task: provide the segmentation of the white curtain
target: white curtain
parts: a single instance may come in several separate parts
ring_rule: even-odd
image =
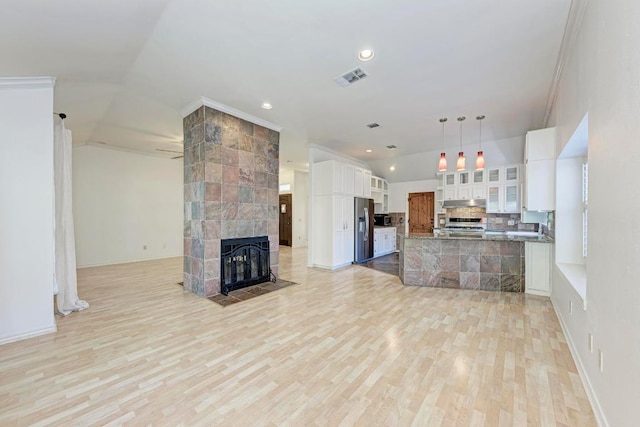
[[[54,129],[54,174],[55,196],[55,254],[54,293],[57,293],[57,308],[59,313],[65,316],[74,311],[79,311],[89,307],[88,303],[78,298],[77,289],[76,261],[74,228],[72,206],[72,139],[71,132],[65,128],[64,120],[56,118]]]

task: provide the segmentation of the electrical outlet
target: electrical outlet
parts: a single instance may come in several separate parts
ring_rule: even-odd
[[[593,352],[593,335],[590,333],[588,333],[588,347],[590,352]]]
[[[508,225],[511,226],[515,225],[515,220],[508,220]]]
[[[604,369],[603,362],[603,352],[599,349],[598,348],[599,358],[599,368],[600,372],[603,372],[603,367]]]

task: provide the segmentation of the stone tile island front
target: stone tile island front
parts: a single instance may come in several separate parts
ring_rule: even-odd
[[[405,285],[414,286],[438,287],[513,292],[525,292],[525,241],[552,242],[545,236],[532,238],[518,237],[492,236],[484,235],[480,238],[474,237],[452,237],[436,234],[412,234],[406,235],[398,233],[398,247],[400,254],[399,276]]]

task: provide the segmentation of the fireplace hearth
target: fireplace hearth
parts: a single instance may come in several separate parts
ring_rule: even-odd
[[[220,270],[221,278],[221,293],[226,296],[231,291],[269,281],[271,277],[270,264],[270,260],[269,241],[267,236],[259,236],[259,237],[224,239],[221,240],[221,266]]]

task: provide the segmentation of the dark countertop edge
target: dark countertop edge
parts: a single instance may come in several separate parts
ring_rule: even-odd
[[[533,237],[521,236],[491,235],[485,235],[481,238],[473,237],[454,237],[439,235],[435,235],[430,233],[420,234],[414,234],[416,233],[407,235],[403,234],[401,235],[406,239],[428,239],[451,240],[461,240],[484,241],[516,241],[525,242],[548,243],[554,243],[554,240],[548,236],[537,236]]]

